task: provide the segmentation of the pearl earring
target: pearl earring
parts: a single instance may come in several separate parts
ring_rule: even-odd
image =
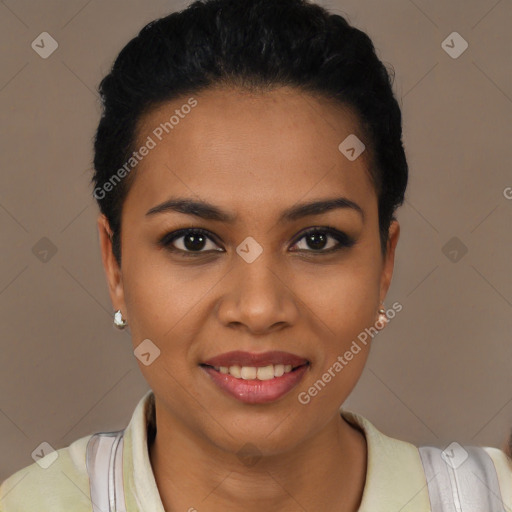
[[[117,310],[114,314],[114,325],[119,329],[124,329],[127,324],[127,323],[123,317],[122,314],[121,310]]]

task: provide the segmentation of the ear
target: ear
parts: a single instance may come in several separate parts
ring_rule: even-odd
[[[100,213],[97,220],[99,235],[99,239],[103,264],[106,275],[109,292],[112,304],[115,310],[121,310],[125,319],[127,320],[127,314],[124,299],[124,294],[122,276],[121,270],[114,256],[112,248],[112,233],[107,219],[104,214]]]
[[[382,270],[380,292],[381,303],[384,301],[391,282],[394,266],[394,261],[395,251],[398,241],[400,233],[400,226],[397,220],[393,220],[390,225],[388,233],[387,251]]]

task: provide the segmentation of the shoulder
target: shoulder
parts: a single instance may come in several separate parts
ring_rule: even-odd
[[[362,428],[366,436],[368,448],[368,465],[367,480],[360,509],[362,511],[382,510],[382,503],[386,503],[389,509],[415,512],[430,511],[431,493],[434,499],[451,500],[453,487],[467,499],[472,500],[493,496],[497,500],[501,500],[506,510],[512,511],[512,459],[503,451],[495,447],[460,445],[471,458],[470,463],[461,463],[456,466],[457,477],[447,468],[452,467],[441,455],[443,448],[436,446],[417,446],[406,441],[389,437],[375,427],[369,420],[354,412],[343,410],[342,415],[346,419]]]
[[[75,441],[67,447],[49,453],[36,462],[21,469],[10,476],[0,486],[0,511],[5,512],[32,512],[36,510],[50,510],[54,512],[91,512],[91,503],[89,485],[86,463],[86,450],[88,441],[93,436],[87,436]]]
[[[508,506],[507,510],[512,510],[512,460],[503,450],[493,447],[483,447],[486,453],[490,456],[496,470],[499,485],[504,505]]]

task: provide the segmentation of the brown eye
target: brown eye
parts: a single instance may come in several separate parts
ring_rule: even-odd
[[[337,251],[344,247],[351,247],[356,241],[344,233],[334,228],[321,228],[319,227],[311,229],[302,235],[294,245],[297,245],[300,241],[304,240],[305,247],[299,248],[298,251],[325,253],[329,253]],[[329,243],[329,239],[335,240],[335,243]]]
[[[164,246],[170,251],[201,254],[212,250],[221,251],[223,250],[214,247],[218,247],[207,230],[196,228],[189,228],[180,230],[167,234],[161,239],[160,244]]]

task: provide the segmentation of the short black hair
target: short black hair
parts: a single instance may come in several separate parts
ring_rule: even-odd
[[[144,114],[160,104],[216,86],[233,86],[264,92],[280,86],[293,87],[300,91],[330,99],[355,112],[363,135],[369,172],[378,197],[379,226],[382,254],[386,254],[389,227],[397,207],[403,203],[408,177],[408,167],[402,141],[402,121],[400,108],[392,90],[394,70],[388,70],[377,56],[372,41],[366,33],[350,25],[345,18],[306,0],[196,0],[183,10],[150,22],[121,50],[110,71],[102,80],[99,87],[103,110],[94,141],[94,196],[112,231],[113,252],[117,262],[121,265],[121,216],[123,203],[136,171],[116,183],[111,182],[113,175],[127,163],[135,149],[138,122]]]

